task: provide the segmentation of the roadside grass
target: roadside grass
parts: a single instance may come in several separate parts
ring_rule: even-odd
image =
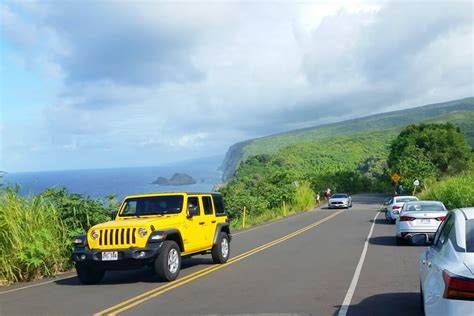
[[[0,284],[7,284],[12,282],[25,281],[45,276],[53,275],[66,269],[70,266],[68,258],[67,232],[55,207],[39,196],[23,198],[12,188],[0,191]]]
[[[438,182],[433,183],[424,191],[419,194],[419,198],[426,200],[438,200],[443,202],[448,209],[453,209],[463,207],[474,207],[474,171],[471,170],[462,175],[446,178]]]
[[[278,208],[270,209],[265,209],[261,212],[256,213],[255,215],[251,213],[247,215],[245,228],[246,228],[292,215],[313,209],[315,206],[315,193],[311,188],[309,182],[304,181],[298,185],[292,201]],[[243,224],[242,219],[242,215],[236,216],[234,215],[230,222],[231,229],[241,229]]]
[[[72,247],[72,241],[74,237],[86,231],[92,226],[98,223],[107,221],[111,210],[117,209],[118,202],[114,196],[109,196],[105,201],[68,193],[65,189],[50,189],[38,195],[22,197],[18,193],[16,188],[6,188],[0,187],[0,284],[4,285],[16,282],[27,281],[53,275],[67,270],[73,266],[70,259]]]

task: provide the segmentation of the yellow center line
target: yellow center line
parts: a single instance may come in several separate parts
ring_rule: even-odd
[[[97,313],[93,315],[95,316],[103,315],[109,312],[109,315],[115,315],[142,303],[150,299],[158,296],[180,286],[184,285],[213,272],[222,269],[239,261],[276,245],[303,233],[319,225],[340,214],[343,210],[334,213],[316,222],[287,235],[275,240],[250,250],[230,259],[226,264],[216,265],[194,272],[179,279],[131,298]]]

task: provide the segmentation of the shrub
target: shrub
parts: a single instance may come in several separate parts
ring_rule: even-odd
[[[65,188],[51,188],[42,193],[41,197],[53,205],[56,209],[60,218],[66,227],[68,239],[70,241],[76,236],[83,233],[96,224],[110,220],[111,211],[118,209],[119,203],[114,195],[109,196],[105,202],[100,199],[95,199],[88,197],[83,197],[78,194],[69,194]]]
[[[306,181],[302,181],[296,189],[295,195],[291,202],[291,209],[297,211],[308,210],[314,208],[315,204],[315,192],[311,188],[310,183]]]

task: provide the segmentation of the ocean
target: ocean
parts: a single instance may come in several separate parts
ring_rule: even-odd
[[[214,157],[178,163],[172,165],[152,167],[132,167],[101,169],[72,170],[12,173],[5,174],[2,180],[4,186],[19,185],[21,195],[38,194],[49,188],[66,188],[68,192],[96,198],[103,198],[114,193],[120,200],[129,195],[134,194],[158,192],[210,192],[216,183],[221,182],[222,173],[217,170],[221,160]],[[196,184],[176,186],[162,186],[151,183],[159,177],[169,178],[176,172],[188,174],[196,180]]]

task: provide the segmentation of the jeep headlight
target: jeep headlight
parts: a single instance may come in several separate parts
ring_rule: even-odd
[[[147,234],[147,229],[145,228],[139,228],[138,233],[139,237],[144,238]]]
[[[98,230],[93,230],[91,234],[92,239],[94,240],[98,240],[100,235]]]

